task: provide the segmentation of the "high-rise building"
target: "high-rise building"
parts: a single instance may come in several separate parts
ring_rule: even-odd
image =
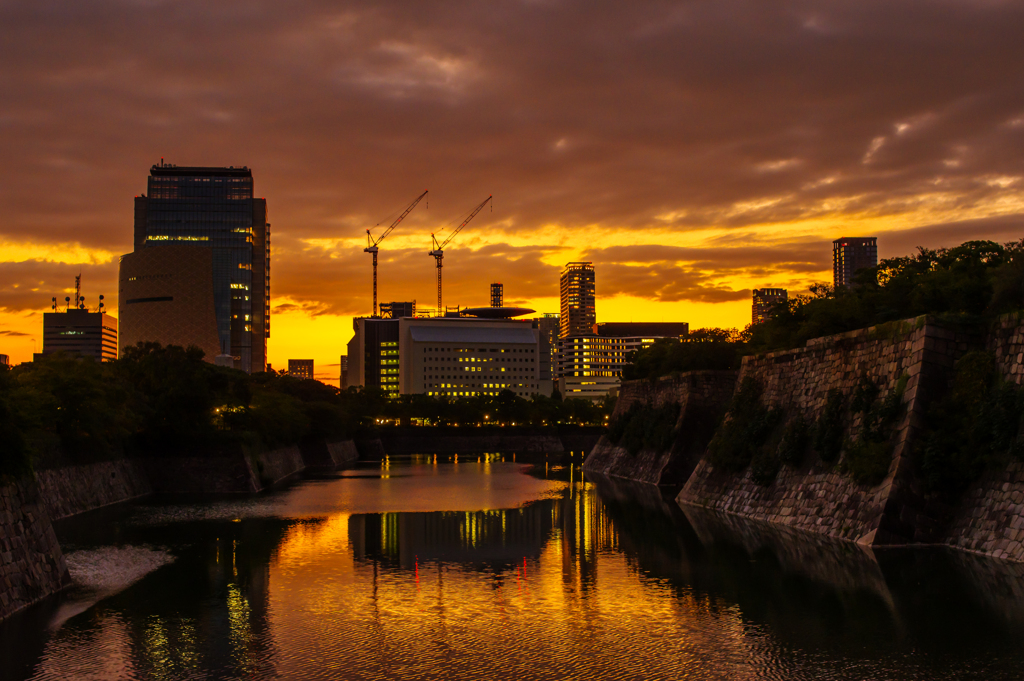
[[[339,382],[339,387],[343,390],[348,386],[348,359],[347,355],[340,355]]]
[[[779,288],[753,289],[752,312],[752,324],[756,325],[767,321],[772,317],[774,308],[778,305],[788,301],[788,290]]]
[[[490,306],[498,308],[503,307],[503,283],[492,283],[490,286]]]
[[[560,321],[560,338],[565,339],[570,337],[595,335],[593,327],[596,323],[595,298],[595,271],[592,262],[569,262],[563,270],[560,279],[560,298],[561,302]]]
[[[557,378],[557,343],[560,333],[559,314],[545,313],[540,317],[533,320],[534,326],[539,332],[540,380],[550,382]]]
[[[109,361],[116,360],[118,356],[118,320],[104,312],[91,312],[85,309],[69,309],[64,312],[56,312],[44,313],[43,347],[36,357],[62,351],[69,354],[92,357],[99,361]]]
[[[852,284],[856,273],[860,270],[877,266],[878,262],[876,237],[866,237],[854,238],[844,237],[833,241],[833,257],[834,287],[839,288]]]
[[[314,379],[314,360],[310,359],[288,359],[288,375],[304,379]]]
[[[152,167],[148,181],[148,193],[135,198],[135,255],[140,267],[124,268],[126,256],[122,260],[121,287],[172,275],[180,258],[192,261],[183,251],[165,251],[158,256],[147,251],[169,245],[209,250],[214,317],[219,356],[232,358],[233,365],[248,372],[265,371],[270,322],[270,225],[268,221],[266,199],[254,197],[252,172],[246,167],[180,167],[162,163]],[[160,307],[176,296],[172,289],[157,295],[130,296],[120,302],[122,324],[132,340],[155,341],[170,345],[167,338],[160,336],[153,320],[161,315]],[[208,333],[202,331],[192,344],[204,347]],[[213,361],[217,358],[207,351],[207,361]]]
[[[10,368],[10,362],[8,354],[0,354],[0,370],[5,370]]]

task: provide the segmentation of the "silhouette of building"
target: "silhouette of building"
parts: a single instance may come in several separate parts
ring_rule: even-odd
[[[180,249],[150,255],[147,251],[172,245],[208,251],[211,289],[218,349],[214,354],[207,347],[206,300],[192,299],[173,314],[179,318],[193,312],[205,318],[176,334],[178,340],[196,330],[196,334],[189,344],[205,348],[208,362],[230,356],[232,365],[251,373],[265,371],[270,322],[270,230],[265,199],[254,197],[252,172],[246,167],[180,167],[162,163],[151,168],[146,194],[135,198],[135,258],[123,257],[119,286],[129,293],[118,305],[127,340],[157,341],[165,345],[173,343],[166,333],[168,325],[156,321],[179,296],[173,287],[157,285],[156,277],[173,278],[175,269],[198,267],[197,263]],[[133,293],[130,289],[143,288],[142,281],[161,291],[148,295]],[[206,274],[198,275],[207,286]]]
[[[5,370],[10,368],[10,360],[8,354],[0,354],[0,370]]]
[[[550,396],[554,387],[554,382],[557,377],[557,346],[560,331],[559,314],[546,313],[540,317],[533,320],[534,326],[539,332],[539,378],[541,385],[541,393]]]
[[[878,262],[876,237],[868,237],[854,238],[844,237],[833,241],[833,257],[834,287],[839,288],[852,284],[856,273],[860,270],[877,266]]]
[[[380,317],[384,319],[398,319],[402,317],[414,317],[416,314],[416,301],[409,302],[392,302],[380,304]]]
[[[771,318],[774,308],[780,304],[788,301],[788,290],[779,288],[766,288],[762,289],[754,289],[752,303],[752,324],[759,324],[764,322]]]
[[[314,379],[314,360],[310,359],[288,359],[288,375],[304,379]]]
[[[619,337],[626,338],[641,337],[664,338],[683,338],[687,336],[689,331],[689,324],[685,322],[608,322],[595,324],[595,334],[602,337]]]
[[[490,286],[490,303],[491,307],[498,308],[503,307],[503,284],[499,283],[492,283]]]
[[[348,381],[347,377],[348,371],[348,359],[347,355],[340,355],[339,382],[339,386],[343,391],[348,385]]]
[[[560,275],[560,332],[559,337],[563,339],[576,336],[594,335],[593,328],[596,322],[595,299],[596,294],[595,271],[592,262],[569,262]]]
[[[118,356],[118,320],[103,312],[93,312],[83,309],[70,309],[64,312],[43,313],[43,344],[41,353],[37,353],[36,357],[61,351],[70,354],[94,358],[99,361],[109,361],[116,360]]]

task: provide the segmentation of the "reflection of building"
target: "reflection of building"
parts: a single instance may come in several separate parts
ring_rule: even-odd
[[[856,272],[862,269],[875,267],[878,263],[877,254],[877,241],[876,237],[851,238],[844,237],[833,241],[833,254],[834,286],[837,288],[850,285],[854,279]]]
[[[347,387],[348,359],[347,355],[340,355],[339,382],[339,387],[344,390]]]
[[[457,317],[443,318],[404,318],[398,319],[358,318],[354,320],[355,334],[348,346],[349,370],[348,385],[382,388],[391,396],[402,394],[424,394],[449,397],[465,397],[477,395],[493,395],[507,389],[525,398],[538,392],[538,332],[529,321]]]
[[[288,375],[304,379],[314,379],[314,360],[310,359],[288,359]]]
[[[380,317],[387,319],[397,319],[403,317],[412,317],[416,315],[416,301],[409,302],[392,302],[380,304]]]
[[[594,325],[599,335],[566,338],[558,341],[557,363],[558,389],[564,398],[582,398],[598,400],[616,391],[621,381],[623,368],[630,363],[630,354],[651,345],[659,338],[684,338],[688,333],[688,323],[606,323]]]
[[[121,289],[140,289],[145,281],[162,290],[151,295],[128,292],[133,303],[119,302],[122,320],[132,343],[140,340],[203,347],[210,362],[220,355],[233,357],[233,365],[248,372],[262,372],[266,365],[266,340],[269,336],[270,233],[265,199],[254,198],[252,172],[246,167],[178,167],[161,163],[152,167],[148,181],[148,194],[135,198],[135,254],[137,258],[126,267],[122,258]],[[212,292],[217,352],[210,352],[206,322],[207,301],[194,299],[187,305],[168,306],[163,303],[180,302],[176,287],[158,285],[157,277],[173,275],[177,267],[194,268],[198,264],[179,252],[140,256],[143,252],[170,244],[208,251],[210,274],[195,274]],[[158,320],[168,309],[175,318],[204,317],[174,334],[172,326]]]
[[[753,289],[752,316],[752,324],[759,324],[769,320],[772,316],[774,306],[784,303],[788,300],[788,290],[779,288]]]
[[[155,341],[163,345],[196,346],[204,351],[206,360],[212,362],[221,352],[214,301],[213,270],[213,249],[180,244],[165,244],[140,249],[121,257],[119,272],[120,347],[133,346],[140,342]]]
[[[91,312],[81,309],[70,309],[65,312],[44,313],[43,345],[42,351],[35,356],[51,354],[60,351],[70,354],[92,357],[100,361],[109,361],[116,360],[118,356],[118,319],[101,312]]]
[[[593,327],[596,322],[595,299],[595,272],[592,262],[571,262],[566,265],[560,277],[560,297],[561,301],[560,324],[560,338],[594,334]]]

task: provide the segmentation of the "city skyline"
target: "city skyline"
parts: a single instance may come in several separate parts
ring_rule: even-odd
[[[398,210],[417,192],[430,187],[430,205],[416,210],[380,248],[380,300],[434,300],[429,238],[484,195],[494,194],[494,212],[482,212],[445,253],[445,299],[452,305],[485,305],[488,280],[506,284],[506,303],[548,312],[558,311],[557,274],[567,261],[592,261],[599,270],[600,319],[612,321],[687,320],[693,326],[745,326],[753,288],[787,288],[793,296],[832,278],[829,243],[840,236],[878,236],[880,259],[983,237],[1005,242],[1021,236],[1024,183],[1018,160],[1024,140],[1024,98],[1019,89],[1022,48],[1014,31],[1024,12],[1013,4],[949,7],[940,12],[913,5],[787,3],[750,14],[730,3],[709,7],[593,5],[585,15],[569,2],[500,7],[352,4],[343,9],[300,2],[285,10],[257,3],[222,14],[201,6],[173,13],[154,7],[5,6],[1,8],[6,98],[0,154],[7,169],[0,191],[5,211],[0,236],[0,352],[24,362],[42,343],[42,314],[80,270],[91,294],[103,293],[117,310],[117,256],[132,251],[132,197],[146,190],[139,176],[162,156],[178,165],[246,164],[259,174],[259,195],[273,204],[275,284],[270,363],[282,368],[289,357],[313,356],[324,377],[333,377],[354,316],[367,314],[373,304],[364,233]]]

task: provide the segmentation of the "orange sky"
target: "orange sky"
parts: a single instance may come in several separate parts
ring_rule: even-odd
[[[495,199],[445,251],[445,303],[486,305],[489,282],[502,281],[507,303],[556,313],[558,273],[565,262],[581,259],[596,263],[599,321],[690,321],[691,327],[746,325],[752,287],[782,286],[796,293],[830,277],[831,240],[840,236],[877,235],[882,258],[982,237],[1005,241],[1024,237],[1024,46],[1014,28],[1024,24],[1022,3],[793,2],[753,7],[735,0],[716,3],[535,1],[416,3],[241,0],[101,3],[0,3],[0,208],[0,350],[17,362],[29,359],[51,296],[65,297],[80,270],[90,305],[101,292],[116,313],[117,256],[132,250],[132,197],[145,191],[148,168],[162,157],[179,165],[249,165],[273,226],[271,362],[281,369],[289,358],[315,358],[318,377],[335,380],[354,315],[370,311],[370,265],[364,232],[401,210],[425,187],[431,194],[381,246],[379,298],[434,305],[430,233],[451,225],[490,193]]]

